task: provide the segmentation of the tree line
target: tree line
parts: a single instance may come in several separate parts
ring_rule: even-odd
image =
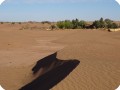
[[[94,29],[103,28],[108,29],[112,28],[113,29],[120,28],[120,26],[116,23],[113,21],[109,19],[105,19],[101,18],[99,20],[95,20],[92,24],[88,24],[86,21],[82,20],[75,19],[71,20],[58,21],[56,24],[57,27],[61,29]]]

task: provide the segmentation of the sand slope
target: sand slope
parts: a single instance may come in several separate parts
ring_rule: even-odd
[[[32,74],[31,70],[37,60],[56,51],[58,51],[57,59],[58,58],[64,60],[71,59],[75,59],[80,60],[81,64],[66,78],[52,89],[53,90],[113,90],[119,86],[120,82],[120,46],[120,32],[109,32],[111,33],[104,31],[89,31],[91,30],[82,31],[76,30],[78,31],[62,31],[38,31],[32,30],[34,31],[25,30],[19,31],[21,30],[0,30],[0,80],[0,84],[7,90],[16,90],[22,86],[26,84],[35,78]]]
[[[62,82],[52,89],[55,90],[114,90],[119,86],[120,82],[120,46],[119,48],[120,42],[119,43],[120,37],[120,32],[112,33],[105,32],[101,31],[82,31],[63,39],[62,39],[57,42],[69,44],[67,45],[69,46],[60,51],[58,56],[63,59],[73,58],[77,59],[81,61],[81,64],[73,71],[74,72]]]

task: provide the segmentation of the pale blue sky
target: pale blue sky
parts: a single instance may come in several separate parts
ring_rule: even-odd
[[[77,18],[81,20],[86,20],[90,21],[98,19],[101,17],[106,18],[111,18],[109,19],[120,21],[120,5],[114,0],[6,0],[0,7],[0,21],[55,21],[69,19],[73,19]]]

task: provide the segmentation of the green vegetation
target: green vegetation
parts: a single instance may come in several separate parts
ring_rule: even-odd
[[[50,26],[51,30],[53,30],[57,28],[56,25],[52,25]]]
[[[102,17],[100,20],[98,20],[94,21],[92,25],[94,29],[95,28],[105,28],[105,26],[106,26],[104,21]]]
[[[16,23],[14,22],[10,23],[13,25]]]
[[[82,20],[80,20],[76,19],[71,21],[70,20],[60,21],[56,23],[58,24],[56,24],[58,28],[63,29],[87,29],[85,28],[90,29],[95,29],[102,28],[107,29],[111,28],[116,29],[114,28],[119,28],[120,26],[111,20],[109,19],[105,19],[105,20],[102,18],[99,19],[101,20],[96,20],[91,24],[88,25],[86,21]]]
[[[118,25],[114,22],[112,20],[108,19],[103,20],[103,18],[101,18],[101,19],[93,22],[92,26],[96,28],[113,28],[111,29],[119,28],[119,25]]]
[[[57,22],[57,27],[61,29],[79,29],[77,28],[81,29],[79,28],[85,28],[86,22],[82,20],[80,21],[77,19],[71,21],[69,20],[61,21]]]

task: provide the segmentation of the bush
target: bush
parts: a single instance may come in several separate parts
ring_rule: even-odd
[[[86,22],[82,20],[81,20],[78,25],[79,27],[77,28],[83,28],[81,29],[85,28],[86,24]]]
[[[100,20],[98,20],[94,21],[92,25],[93,27],[94,29],[94,27],[97,28],[105,28],[106,25],[103,19],[104,18],[100,18]]]
[[[51,25],[51,27],[50,27],[52,30],[57,28],[56,27],[55,25]]]
[[[46,24],[51,24],[51,22],[49,21],[43,21],[41,23],[43,24],[48,23]]]
[[[1,24],[5,24],[2,22],[0,22]]]
[[[23,24],[20,22],[18,22],[18,24]]]
[[[77,19],[73,20],[72,19],[73,29],[75,29],[79,28],[79,20]]]
[[[67,20],[64,22],[64,28],[67,29],[72,29],[73,27],[73,25],[71,21]]]
[[[64,27],[64,22],[63,21],[59,21],[58,23],[57,21],[57,27],[61,29],[65,28]]]
[[[114,28],[119,28],[119,25],[118,25],[111,20],[110,19],[105,19],[106,27],[107,28],[111,28],[116,29]]]
[[[94,21],[92,25],[93,29],[95,27],[96,28],[100,28],[100,22],[98,21]]]
[[[16,23],[14,22],[10,23],[13,25]]]
[[[61,29],[74,29],[85,28],[86,24],[86,22],[82,20],[80,21],[77,19],[71,21],[69,20],[61,21],[57,22],[57,27]]]
[[[63,21],[57,22],[57,27],[61,29],[69,29],[73,28],[73,25],[71,21],[67,20]]]
[[[103,18],[100,18],[99,23],[100,21],[100,28],[105,28],[105,26],[106,26],[104,21]]]
[[[111,28],[113,21],[109,19],[106,19],[104,20],[106,24],[106,28]]]
[[[115,23],[112,23],[111,28],[115,29],[120,27]]]

